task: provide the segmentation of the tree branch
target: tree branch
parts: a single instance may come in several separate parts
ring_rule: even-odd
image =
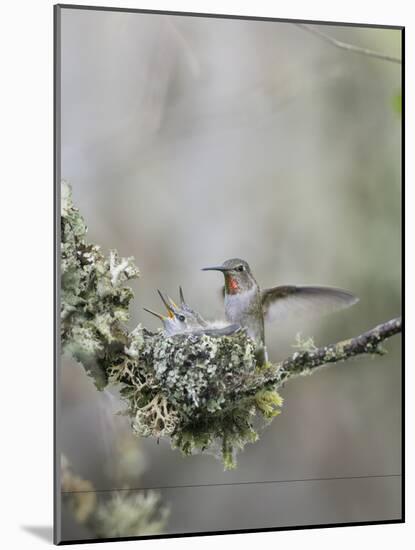
[[[400,317],[399,317],[381,324],[366,332],[356,337],[349,339],[340,341],[334,344],[318,348],[312,345],[313,349],[298,351],[288,358],[277,364],[273,365],[268,371],[264,373],[264,378],[256,385],[250,387],[247,395],[251,395],[261,388],[268,387],[276,389],[290,379],[302,375],[313,372],[318,368],[332,364],[345,361],[359,355],[368,354],[384,355],[386,352],[380,345],[392,336],[402,332],[402,322]]]
[[[296,26],[313,34],[317,36],[326,42],[340,49],[359,54],[395,63],[401,64],[402,62],[400,58],[393,56],[385,54],[379,52],[340,41],[328,35],[322,31],[316,28],[306,24],[296,24]]]

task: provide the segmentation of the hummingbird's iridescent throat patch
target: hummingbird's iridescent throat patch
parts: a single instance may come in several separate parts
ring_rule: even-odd
[[[237,294],[240,290],[237,280],[229,274],[227,273],[226,272],[225,277],[226,290],[228,294]]]

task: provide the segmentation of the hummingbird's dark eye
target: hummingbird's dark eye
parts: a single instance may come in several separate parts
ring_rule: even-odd
[[[180,322],[184,322],[185,320],[185,316],[183,315],[178,315],[178,318]]]
[[[244,266],[242,265],[240,265],[235,268],[236,270],[236,271],[240,272],[244,271]]]

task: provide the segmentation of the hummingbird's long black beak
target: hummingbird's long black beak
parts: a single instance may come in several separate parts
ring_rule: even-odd
[[[210,267],[202,268],[202,271],[215,270],[223,272],[229,271],[229,269],[222,266],[214,266]]]

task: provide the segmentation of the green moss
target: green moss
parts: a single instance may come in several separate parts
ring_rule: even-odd
[[[266,419],[271,419],[280,414],[282,405],[283,405],[283,400],[276,390],[262,390],[257,393],[255,397],[257,406]]]

